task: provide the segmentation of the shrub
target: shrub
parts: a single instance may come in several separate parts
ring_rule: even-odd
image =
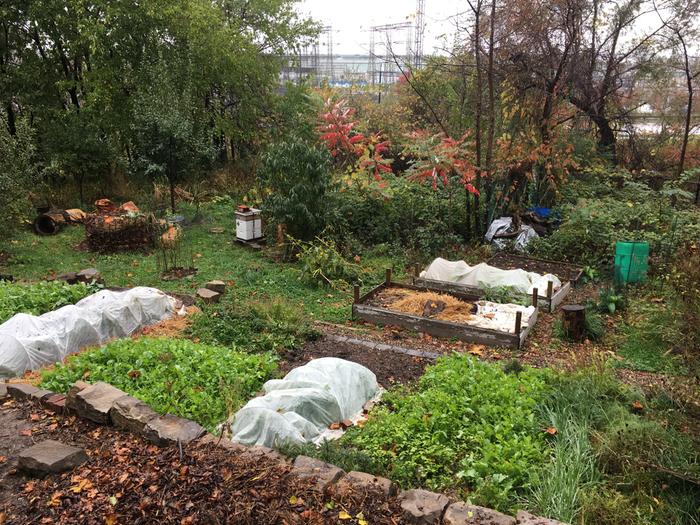
[[[242,304],[235,299],[220,305],[208,307],[193,317],[191,325],[188,330],[189,335],[205,343],[227,346],[240,346],[250,352],[276,352],[298,348],[307,340],[316,338],[318,333],[313,327],[303,310],[285,303],[278,299],[273,301],[259,301]]]
[[[317,237],[314,241],[306,243],[298,241],[292,241],[300,264],[302,279],[308,282],[330,286],[339,289],[347,289],[349,285],[362,282],[366,272],[359,264],[347,261],[337,249],[334,242]]]
[[[35,315],[39,315],[67,305],[73,304],[85,297],[97,291],[97,287],[92,285],[78,284],[70,285],[62,281],[44,281],[33,284],[12,283],[0,281],[0,323],[4,322],[11,317],[18,313],[25,313]]]
[[[8,132],[6,115],[0,110],[0,166],[0,221],[0,238],[4,237],[21,223],[21,219],[28,214],[30,206],[27,196],[35,187],[37,180],[36,166],[34,164],[35,143],[32,131],[26,119],[17,119],[16,124],[16,132],[14,136]]]
[[[276,223],[284,225],[288,234],[295,238],[306,240],[312,239],[322,231],[326,224],[327,204],[326,194],[331,189],[332,183],[330,168],[331,163],[330,156],[326,150],[297,138],[290,139],[270,145],[262,160],[260,175],[262,183],[270,192],[264,202],[264,210]]]
[[[143,338],[135,341],[130,339],[116,341],[101,348],[90,350],[68,358],[65,364],[42,373],[41,386],[59,392],[66,392],[74,382],[80,379],[92,382],[104,381],[142,400],[161,413],[169,413],[194,420],[211,430],[259,390],[263,383],[272,376],[276,369],[275,358],[270,354],[253,355],[228,348],[198,344],[187,340]]]
[[[530,471],[545,458],[544,440],[536,422],[535,407],[546,391],[543,372],[527,369],[519,374],[507,374],[498,366],[480,362],[468,356],[455,355],[438,360],[437,364],[427,369],[414,392],[403,390],[389,392],[385,397],[383,404],[372,412],[369,420],[360,432],[354,429],[348,432],[346,441],[370,457],[377,466],[404,487],[419,486],[434,490],[457,489],[467,492],[473,501],[503,510],[510,509],[519,494],[530,485]]]

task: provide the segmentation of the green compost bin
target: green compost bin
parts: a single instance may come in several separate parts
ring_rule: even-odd
[[[616,282],[623,284],[641,282],[645,280],[648,268],[649,250],[649,244],[646,242],[616,242],[614,269]]]

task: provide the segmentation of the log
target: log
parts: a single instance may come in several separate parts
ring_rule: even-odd
[[[53,235],[57,234],[66,222],[65,218],[62,212],[50,212],[38,216],[34,221],[34,229],[37,234],[42,235]]]
[[[564,305],[562,308],[562,324],[564,333],[567,338],[573,341],[582,341],[585,337],[585,327],[586,311],[585,306],[579,305]]]

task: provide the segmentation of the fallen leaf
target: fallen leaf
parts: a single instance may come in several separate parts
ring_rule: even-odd
[[[32,413],[31,415],[30,413],[30,420],[35,422],[41,420],[41,416],[40,415],[36,413]]]
[[[20,429],[19,435],[23,436],[28,437],[32,435],[32,430],[30,429],[22,429],[21,431]]]
[[[550,435],[556,435],[558,431],[555,427],[547,427],[545,430],[546,433]]]
[[[4,463],[6,462],[8,458],[5,456],[0,455],[0,464]]]
[[[634,401],[631,406],[634,411],[642,411],[644,410],[644,406],[641,402],[637,401]]]
[[[54,507],[55,506],[59,506],[61,502],[61,498],[62,496],[61,492],[54,492],[51,498],[48,503],[48,506]]]
[[[352,519],[352,516],[344,510],[343,510],[339,512],[338,519],[343,520],[348,520]]]

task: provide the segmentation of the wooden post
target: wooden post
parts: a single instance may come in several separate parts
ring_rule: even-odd
[[[354,303],[358,303],[360,298],[360,286],[356,284],[353,289],[354,297]]]
[[[584,340],[585,335],[585,327],[586,311],[585,306],[579,305],[564,305],[562,308],[562,325],[565,336],[570,340],[579,342]]]
[[[515,328],[515,334],[518,335],[521,333],[522,321],[522,311],[518,311],[517,313],[516,311]]]
[[[532,294],[532,306],[534,306],[536,308],[538,306],[538,302],[539,292],[537,288],[534,288]]]
[[[553,295],[553,281],[548,281],[547,292],[547,298],[551,300],[551,299]]]
[[[392,280],[392,270],[391,268],[387,268],[385,271],[385,283],[388,285],[390,285]]]

